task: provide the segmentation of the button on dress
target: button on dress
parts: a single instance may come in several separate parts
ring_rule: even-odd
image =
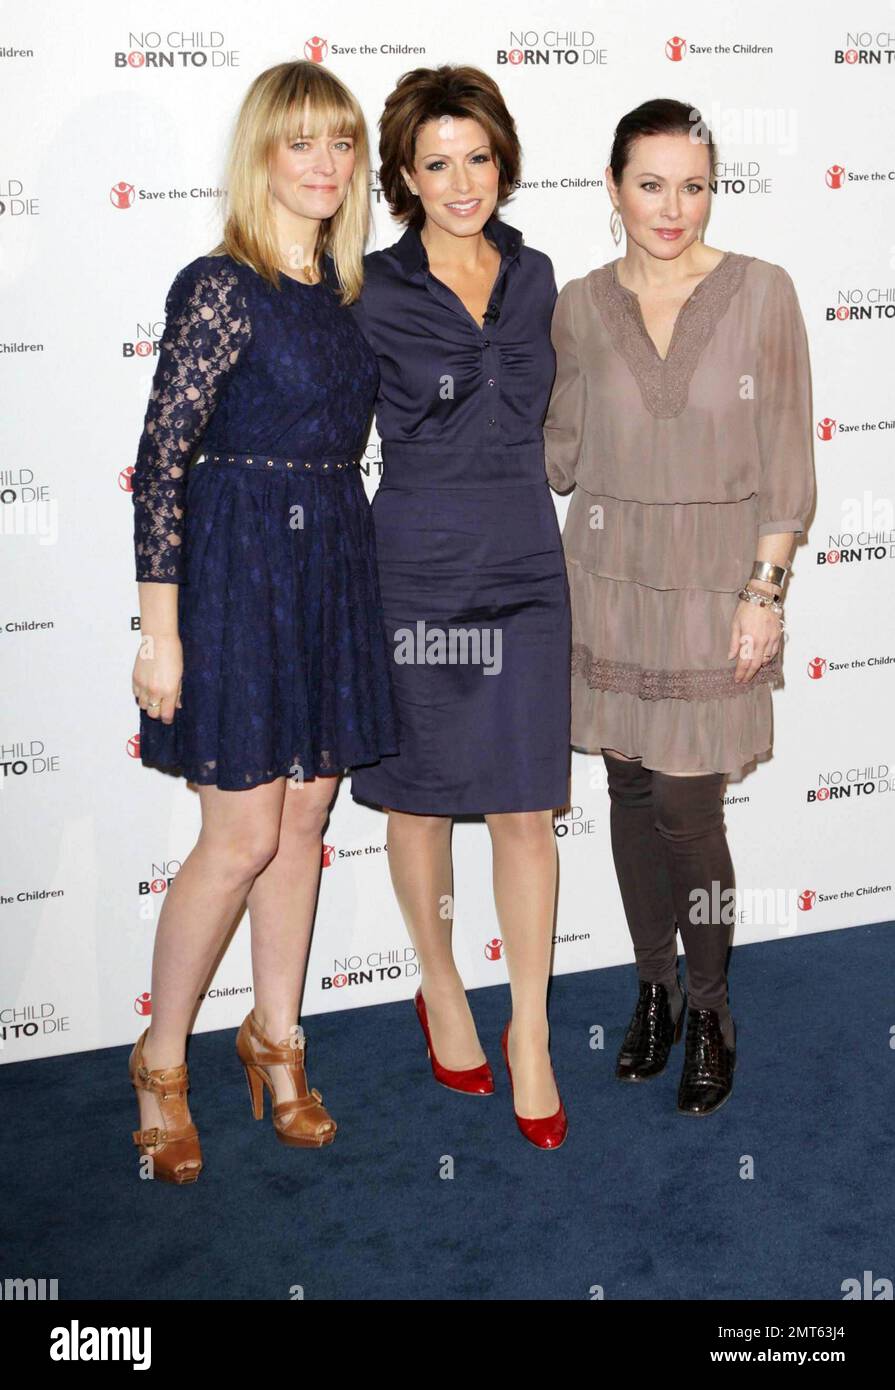
[[[352,309],[380,362],[380,383],[375,410],[382,451],[382,480],[372,504],[385,624],[400,723],[400,752],[351,774],[354,799],[406,812],[451,815],[561,808],[568,803],[571,618],[560,530],[545,471],[543,423],[556,366],[549,330],[557,293],[550,258],[522,244],[521,233],[492,216],[483,231],[502,254],[486,321],[481,327],[455,293],[432,274],[419,232],[409,227],[395,246],[366,256],[364,292]]]
[[[618,281],[617,259],[564,286],[556,304],[552,332],[558,366],[545,427],[547,476],[560,493],[574,487],[563,532],[573,611],[572,686],[572,745],[590,753],[605,748],[643,759],[644,767],[668,773],[735,772],[772,748],[772,687],[782,679],[782,650],[748,682],[734,683],[736,660],[726,658],[738,591],[749,580],[760,535],[803,531],[815,494],[810,372],[806,331],[792,280],[781,266],[729,251],[697,285],[678,313],[666,358],[660,357],[645,327],[637,294]]]
[[[181,706],[169,725],[140,711],[141,762],[181,773],[193,782],[239,791],[285,776],[295,783],[375,760],[398,747],[369,504],[356,463],[362,448],[378,380],[377,363],[348,309],[340,305],[334,269],[327,256],[325,280],[310,286],[283,275],[281,290],[229,255],[201,256],[178,272],[166,299],[166,322],[132,480],[137,581],[176,583],[183,666]]]

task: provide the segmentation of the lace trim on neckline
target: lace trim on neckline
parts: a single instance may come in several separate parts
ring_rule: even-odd
[[[672,418],[682,413],[687,404],[690,383],[699,358],[743,281],[745,270],[754,257],[728,251],[722,260],[700,281],[678,312],[666,357],[661,358],[646,329],[637,295],[618,281],[614,261],[593,272],[590,278],[593,296],[612,341],[628,365],[638,384],[645,407],[656,418]]]

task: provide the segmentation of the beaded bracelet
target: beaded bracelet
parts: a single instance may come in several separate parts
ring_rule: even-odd
[[[785,626],[783,616],[783,605],[777,596],[761,593],[751,589],[747,586],[738,591],[738,598],[749,603],[756,604],[764,608],[769,608],[777,616],[782,630]]]

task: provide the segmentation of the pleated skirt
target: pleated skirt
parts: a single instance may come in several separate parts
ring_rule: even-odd
[[[644,767],[669,774],[723,772],[738,781],[750,763],[770,753],[773,743],[772,689],[782,682],[781,654],[744,684],[733,683],[736,660],[726,658],[732,622],[738,603],[736,594],[700,589],[661,589],[595,574],[572,561],[568,565],[573,617],[572,660],[572,746],[579,751],[598,753],[604,748],[642,759]]]

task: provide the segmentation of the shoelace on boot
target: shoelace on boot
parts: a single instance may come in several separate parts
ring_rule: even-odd
[[[688,1022],[685,1065],[688,1083],[701,1084],[724,1085],[727,1079],[729,1060],[726,1053],[726,1045],[720,1027],[710,1011],[691,1011]]]

